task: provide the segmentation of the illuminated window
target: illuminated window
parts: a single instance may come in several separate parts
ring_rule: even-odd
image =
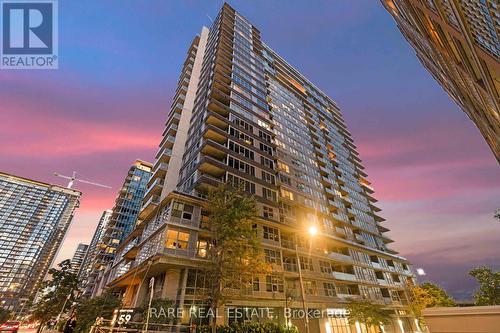
[[[351,330],[349,322],[347,318],[332,316],[328,316],[326,324],[325,322],[326,329],[327,327],[326,332],[329,333],[335,332],[336,333],[351,333]]]
[[[258,125],[267,129],[270,129],[270,125],[267,123],[259,119],[260,120],[257,120]]]
[[[208,241],[204,240],[199,240],[197,243],[197,255],[200,257],[204,258],[207,256],[208,246]]]
[[[293,193],[289,191],[282,188],[281,191],[281,196],[290,200],[294,200],[294,198]]]
[[[176,230],[168,230],[167,233],[166,247],[170,249],[179,249],[186,250],[188,247],[188,245],[190,234]]]
[[[279,161],[278,162],[278,167],[279,169],[288,173],[290,172],[289,166]]]

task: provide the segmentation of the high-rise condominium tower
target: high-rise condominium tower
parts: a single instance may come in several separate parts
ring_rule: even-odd
[[[497,159],[500,163],[500,14],[498,1],[484,0],[381,0],[385,7],[394,18],[401,32],[414,49],[421,62],[430,73],[476,125],[486,140]]]
[[[77,247],[73,256],[70,261],[71,265],[70,272],[78,275],[81,269],[87,253],[88,248],[87,244],[80,243]]]
[[[37,290],[50,268],[73,217],[74,211],[79,205],[80,192],[75,190],[36,181],[0,172],[0,308],[12,311],[17,315],[21,315],[27,312],[36,294]]]
[[[81,287],[83,296],[88,297],[92,295],[92,290],[99,273],[102,269],[100,260],[99,259],[99,252],[104,246],[103,241],[104,233],[107,228],[108,223],[112,213],[112,210],[105,210],[102,214],[95,231],[83,262],[78,277],[79,286]]]
[[[150,277],[155,277],[153,298],[172,298],[180,308],[203,307],[205,300],[203,294],[205,279],[198,268],[203,266],[211,236],[203,226],[208,216],[203,206],[208,190],[226,181],[241,186],[256,198],[260,217],[255,227],[264,248],[265,260],[273,266],[273,273],[255,278],[253,285],[244,295],[230,297],[226,302],[226,308],[272,307],[276,318],[283,323],[284,306],[302,309],[302,296],[308,309],[333,311],[342,310],[347,299],[365,299],[385,305],[393,320],[384,327],[386,332],[410,331],[415,323],[404,306],[407,301],[405,286],[414,282],[408,262],[386,245],[392,241],[384,234],[389,230],[382,226],[375,199],[349,131],[335,102],[261,41],[260,31],[225,3],[210,29],[206,28],[193,40],[184,63],[140,215],[140,223],[117,250],[108,286],[123,293],[125,306],[143,306],[147,300]],[[344,316],[330,317],[310,319],[310,332],[357,332]],[[320,233],[310,239],[307,230],[312,226],[318,226]],[[294,323],[304,332],[304,320],[292,318]],[[299,284],[299,270],[304,279],[304,295]]]
[[[112,262],[114,258],[116,249],[119,245],[127,236],[134,229],[144,196],[151,173],[152,164],[144,161],[136,160],[129,169],[123,184],[118,194],[108,222],[100,226],[105,228],[100,242],[96,244],[97,250],[91,247],[90,251],[97,251],[96,256],[93,260],[91,276],[96,278],[88,281],[85,289],[92,288],[92,295],[99,295],[103,286],[107,281],[107,277],[105,269],[108,263]],[[102,233],[98,226],[95,236]],[[103,215],[102,220],[105,216]]]

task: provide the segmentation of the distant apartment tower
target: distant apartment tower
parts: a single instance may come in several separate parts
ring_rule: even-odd
[[[87,253],[78,276],[78,280],[83,296],[87,297],[91,296],[93,288],[99,273],[103,269],[98,259],[98,253],[104,246],[103,240],[105,231],[112,213],[112,210],[105,210],[102,214],[88,248]]]
[[[51,266],[73,217],[75,209],[79,206],[81,192],[66,188],[0,172],[0,308],[12,311],[17,315],[22,315],[28,311],[39,287]]]
[[[106,266],[113,261],[116,249],[129,234],[134,229],[151,173],[152,164],[141,160],[136,160],[129,169],[128,173],[115,201],[109,220],[106,224],[101,242],[97,244],[97,251],[93,266],[91,275],[97,275],[96,279],[89,286],[93,288],[91,295],[95,296],[100,293],[106,282]],[[96,234],[102,232],[101,230],[96,230]]]
[[[74,274],[78,275],[82,267],[84,260],[86,256],[87,252],[89,246],[87,244],[80,243],[77,247],[73,256],[70,261],[71,269],[70,267],[70,272]]]
[[[260,217],[255,229],[262,241],[266,261],[274,266],[271,274],[255,277],[253,286],[242,295],[229,297],[225,309],[270,307],[283,324],[284,307],[302,308],[301,298],[305,297],[308,308],[343,312],[347,299],[366,299],[384,305],[393,320],[384,327],[385,332],[413,331],[415,323],[405,306],[407,301],[406,288],[414,279],[408,261],[386,245],[392,241],[384,234],[389,230],[382,225],[375,199],[349,131],[335,102],[261,41],[259,30],[225,3],[210,29],[204,28],[193,40],[184,63],[139,217],[140,222],[135,229],[117,249],[110,276],[108,287],[123,293],[124,306],[143,307],[149,296],[148,285],[151,277],[155,277],[153,298],[170,298],[185,310],[207,306],[203,293],[206,281],[199,268],[206,264],[204,260],[211,240],[205,224],[208,218],[205,199],[209,190],[224,182],[240,186],[256,198]],[[311,332],[356,332],[354,325],[350,325],[345,317],[325,317],[310,320]],[[305,232],[313,224],[322,230],[312,241]],[[303,273],[305,294],[302,294],[299,282],[299,266]],[[294,317],[293,322],[304,333],[304,321]]]
[[[402,34],[414,49],[422,64],[476,125],[500,163],[500,14],[498,1],[480,0],[381,0],[396,22]]]

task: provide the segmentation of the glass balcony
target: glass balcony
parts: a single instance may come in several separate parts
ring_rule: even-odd
[[[331,273],[332,277],[336,278],[334,279],[349,281],[357,281],[357,279],[355,275],[353,274],[341,272],[337,272],[335,271]]]

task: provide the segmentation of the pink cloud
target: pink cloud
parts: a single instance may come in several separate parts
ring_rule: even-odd
[[[111,123],[105,123],[94,120],[86,120],[58,117],[39,113],[34,110],[21,109],[13,114],[12,110],[17,107],[4,103],[0,108],[0,120],[2,127],[0,133],[4,141],[11,139],[10,144],[4,145],[1,154],[13,157],[20,156],[31,156],[35,154],[49,157],[81,155],[133,149],[148,149],[158,144],[159,135],[143,129],[139,129],[131,125],[119,125]],[[22,136],[17,135],[24,132]]]
[[[468,122],[431,122],[424,124],[418,124],[410,128],[386,133],[378,133],[364,132],[358,140],[360,154],[367,167],[367,172],[374,185],[376,191],[376,197],[381,200],[395,201],[432,200],[450,198],[458,198],[465,193],[481,195],[488,195],[494,188],[493,184],[500,183],[500,170],[496,167],[497,163],[482,138],[474,127]]]

